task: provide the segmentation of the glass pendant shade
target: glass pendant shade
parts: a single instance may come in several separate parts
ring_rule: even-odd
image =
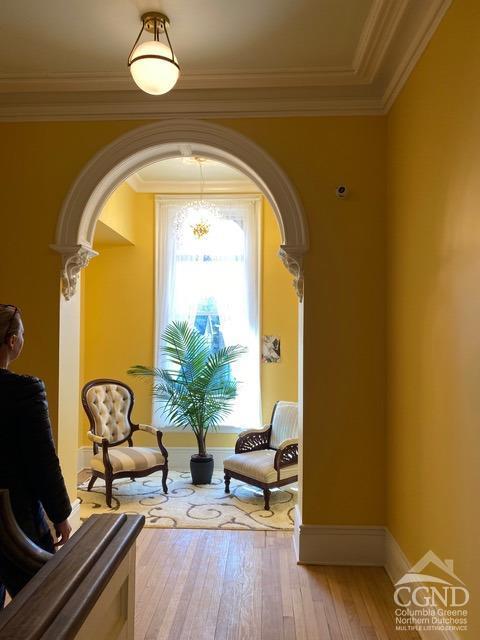
[[[131,59],[130,70],[134,81],[141,90],[152,95],[159,95],[167,93],[173,88],[177,81],[179,76],[179,68],[172,61],[172,53],[170,48],[166,45],[158,41],[153,40],[142,43],[135,48],[131,55]],[[173,60],[178,63],[175,55]]]

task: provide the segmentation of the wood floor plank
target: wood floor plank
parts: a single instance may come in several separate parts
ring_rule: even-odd
[[[168,592],[164,589],[163,597],[159,602],[151,623],[147,631],[146,640],[167,640],[176,615],[179,609],[184,603],[181,596],[185,588],[188,587],[188,579],[195,566],[194,560],[200,543],[200,536],[193,536],[190,541],[183,557],[183,561],[176,566],[170,574],[171,586]]]
[[[330,627],[329,627],[325,609],[325,606],[323,602],[315,602],[314,609],[315,614],[317,621],[318,637],[327,640],[331,640],[332,637]]]
[[[313,600],[315,604],[315,612],[319,625],[323,627],[323,616],[326,619],[331,640],[342,640],[342,636],[336,615],[333,599],[326,574],[325,567],[319,566],[310,566],[307,573]]]
[[[368,631],[372,626],[372,621],[368,613],[364,600],[362,596],[361,585],[357,579],[357,572],[352,568],[347,568],[347,574],[348,588],[353,602],[360,625]]]
[[[239,584],[241,573],[241,563],[243,560],[241,557],[241,541],[238,537],[239,532],[234,532],[235,535],[231,536],[227,561],[223,578],[221,599],[215,631],[215,640],[228,640],[231,636],[232,618],[238,615],[238,599],[240,591]]]
[[[292,589],[292,604],[294,613],[295,631],[297,640],[308,640],[307,633],[305,617],[304,613],[302,600],[301,593],[299,589]]]
[[[161,567],[161,582],[154,585],[153,593],[148,589],[144,607],[149,609],[149,615],[145,621],[147,626],[142,640],[155,640],[165,636],[168,632],[178,603],[179,591],[183,586],[198,540],[198,538],[189,532],[185,533],[182,531],[178,540],[172,543],[172,552],[165,555],[165,567]]]
[[[291,532],[275,531],[248,531],[165,529],[143,529],[137,544],[135,640],[420,640],[417,632],[396,632],[395,627],[392,584],[383,568],[351,567],[301,566],[295,563]],[[79,483],[88,480],[90,473],[82,470],[79,475]]]
[[[160,600],[164,601],[163,594],[168,589],[170,582],[170,575],[174,569],[175,565],[182,561],[183,553],[183,546],[173,541],[170,531],[162,531],[159,537],[159,543],[156,554],[151,559],[151,563],[150,570],[147,574],[141,588],[137,589],[136,597],[137,599],[135,621],[135,637],[143,640],[146,636],[147,630]]]
[[[236,640],[241,640],[244,638],[251,640],[261,640],[262,610],[262,576],[261,572],[262,552],[261,548],[254,546],[255,541],[252,539],[252,546],[246,549],[242,577],[242,586],[240,598],[238,604],[240,615],[235,636]]]
[[[366,606],[370,618],[371,618],[375,632],[379,640],[390,640],[394,631],[390,629],[390,625],[385,623],[387,622],[381,612],[372,583],[372,577],[365,572],[363,572],[359,577],[359,583]]]
[[[384,569],[380,567],[372,568],[372,582],[376,583],[375,593],[377,594],[377,601],[380,611],[385,619],[391,621],[390,628],[393,629],[395,625],[395,610],[396,606],[393,599],[393,588],[389,577]],[[391,637],[413,640],[417,638],[418,634],[413,631],[396,632],[390,632]]]
[[[262,580],[261,584],[262,594],[262,605],[261,636],[262,640],[277,640],[283,638],[283,618],[281,598],[280,577],[280,573],[278,555],[278,550],[269,545],[267,536],[267,547],[263,553],[262,564]]]
[[[207,562],[208,546],[208,539],[207,532],[203,532],[198,540],[198,544],[184,583],[181,589],[176,610],[174,612],[172,623],[168,635],[168,640],[176,640],[188,638],[196,611],[197,597],[202,589],[205,576],[205,566]]]
[[[319,636],[319,632],[312,593],[310,587],[310,582],[308,578],[308,568],[303,565],[297,565],[297,571],[299,578],[300,590],[305,620],[307,639],[316,640]]]
[[[368,640],[369,630],[369,625],[363,625],[356,606],[355,605],[355,598],[351,588],[355,591],[356,585],[352,583],[349,573],[349,567],[341,567],[340,577],[340,581],[343,603],[348,618],[349,624],[354,636],[359,638],[359,640]]]
[[[420,639],[417,633],[400,633],[395,630],[392,606],[393,588],[383,569],[367,567],[333,567],[296,565],[290,535],[283,532],[247,532],[243,531],[147,529],[139,537],[137,560],[137,602],[135,640],[365,640]]]
[[[350,621],[343,597],[341,580],[340,577],[341,575],[339,571],[343,567],[325,567],[327,579],[332,597],[332,602],[335,613],[335,615],[340,631],[342,640],[364,640],[361,638],[356,638],[353,630],[351,626]]]
[[[201,599],[199,609],[196,632],[190,636],[191,640],[210,640],[214,638],[221,598],[230,542],[231,539],[227,532],[218,532],[218,536],[212,537],[214,551],[212,552],[207,570],[206,582],[206,586]]]
[[[185,640],[198,637],[197,630],[197,623],[200,613],[201,602],[203,593],[211,587],[207,582],[210,560],[214,552],[212,537],[207,536],[201,542],[201,547],[199,555],[195,559],[196,571],[189,576],[190,588],[182,594],[184,604],[182,609],[177,610],[176,617],[170,631],[170,637],[174,640],[180,639]]]
[[[293,618],[293,606],[291,594],[291,587],[289,567],[291,563],[291,552],[289,548],[281,548],[279,556],[280,586],[282,603],[282,611],[284,618]]]
[[[287,616],[283,616],[283,636],[284,640],[296,640],[295,626],[295,622],[293,617]]]

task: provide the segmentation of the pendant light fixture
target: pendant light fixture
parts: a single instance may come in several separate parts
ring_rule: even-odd
[[[172,47],[167,28],[170,24],[167,16],[158,12],[147,12],[141,16],[142,26],[128,58],[128,65],[134,81],[141,90],[152,95],[160,95],[169,92],[174,86],[178,80],[180,68]],[[154,35],[153,39],[138,44],[144,30]],[[165,33],[167,44],[160,42],[160,33]]]
[[[192,160],[198,164],[200,177],[200,199],[189,201],[177,212],[175,224],[177,236],[180,240],[184,238],[186,234],[193,234],[194,238],[201,240],[207,237],[213,224],[221,218],[221,214],[215,203],[204,199],[204,193],[205,181],[203,171],[203,164],[208,161],[204,158],[195,155]]]

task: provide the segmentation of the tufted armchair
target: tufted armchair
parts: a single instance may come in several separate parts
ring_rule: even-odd
[[[168,453],[162,443],[162,432],[154,426],[143,424],[133,424],[130,419],[134,401],[134,394],[131,388],[121,381],[110,379],[96,379],[87,383],[82,390],[82,403],[90,423],[89,439],[93,444],[93,456],[91,460],[92,475],[88,487],[89,492],[98,477],[104,478],[106,486],[106,504],[111,507],[113,479],[129,477],[133,480],[137,477],[143,477],[161,469],[163,491],[167,494]],[[157,437],[158,448],[140,447],[133,447],[132,434],[139,430],[153,434]],[[117,447],[127,441],[129,447]]]
[[[297,481],[298,477],[298,404],[292,402],[278,401],[274,406],[271,423],[260,430],[255,429],[242,432],[239,436],[235,448],[235,454],[225,459],[224,464],[225,492],[230,493],[229,485],[232,477],[263,489],[265,510],[269,510],[269,504],[271,488],[287,485]]]

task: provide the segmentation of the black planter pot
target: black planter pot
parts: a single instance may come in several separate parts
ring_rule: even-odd
[[[190,467],[193,485],[207,484],[211,483],[214,467],[214,463],[213,456],[209,454],[205,456],[201,456],[197,454],[191,456]]]

